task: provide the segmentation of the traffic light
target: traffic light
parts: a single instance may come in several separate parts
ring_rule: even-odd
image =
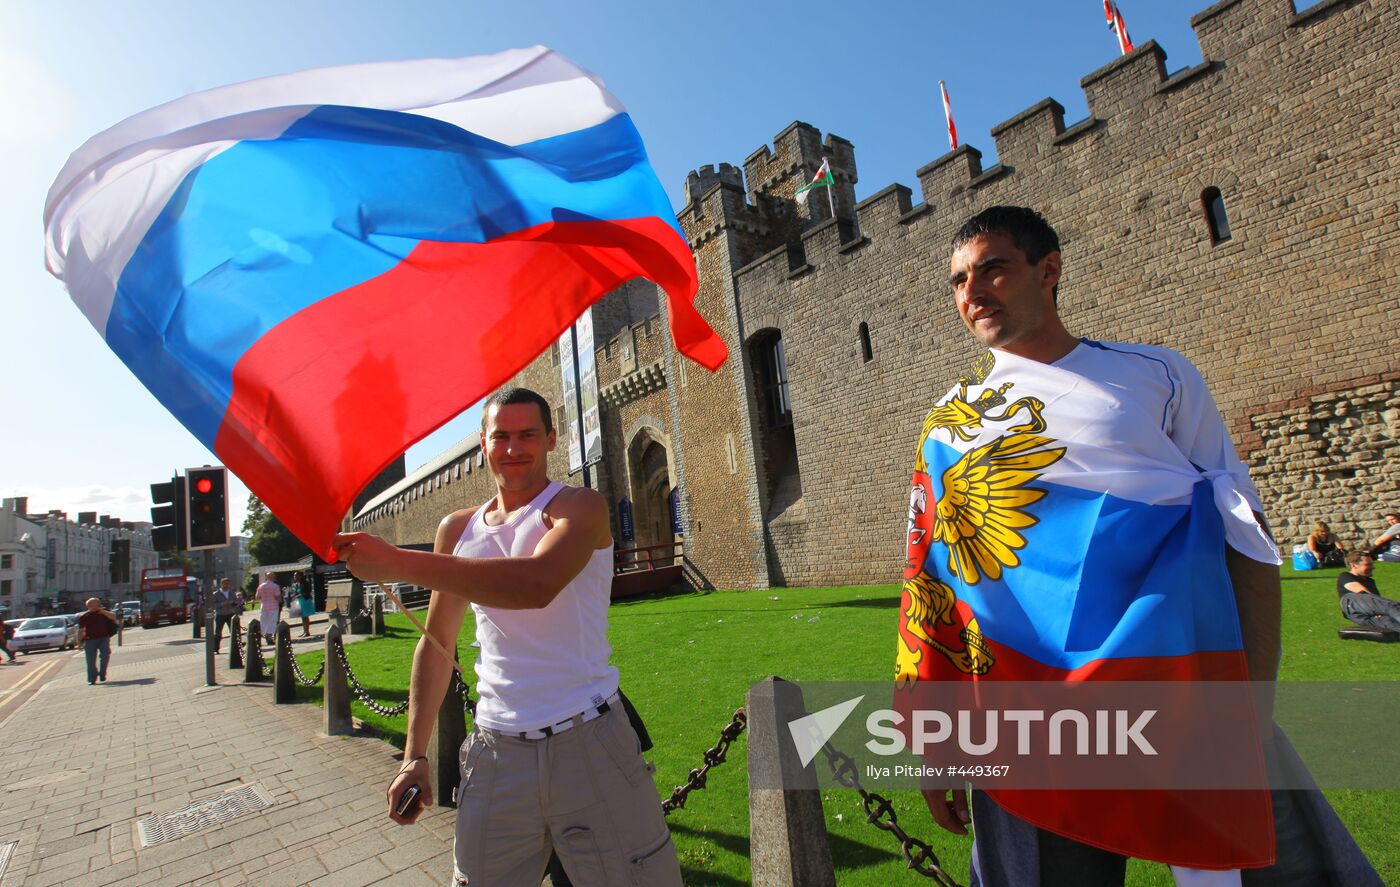
[[[228,515],[226,491],[227,471],[224,467],[206,467],[187,469],[185,481],[187,496],[187,550],[191,551],[225,547],[228,543]]]
[[[169,482],[150,484],[153,506],[150,510],[153,526],[151,533],[153,548],[158,551],[177,551],[186,549],[186,508],[185,479],[176,474]]]
[[[111,550],[109,556],[110,580],[113,585],[126,583],[130,583],[130,539],[112,539],[111,544]]]

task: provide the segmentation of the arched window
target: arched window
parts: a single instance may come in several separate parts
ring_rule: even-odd
[[[868,323],[862,322],[859,326],[858,334],[862,358],[863,362],[868,363],[873,359],[873,354]]]
[[[1232,238],[1227,215],[1221,191],[1213,186],[1206,189],[1202,192],[1201,201],[1209,233],[1211,245],[1215,245]]]

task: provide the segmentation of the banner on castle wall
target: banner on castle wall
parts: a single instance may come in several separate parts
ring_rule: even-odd
[[[673,535],[683,535],[683,525],[681,519],[679,504],[679,488],[673,488],[668,497],[668,502]]]
[[[592,318],[591,309],[584,311],[572,326],[561,334],[558,343],[565,412],[566,438],[568,445],[569,473],[574,474],[602,459],[601,429]]]
[[[630,499],[623,497],[618,504],[618,512],[619,528],[622,541],[629,543],[635,541],[635,535],[632,505]]]

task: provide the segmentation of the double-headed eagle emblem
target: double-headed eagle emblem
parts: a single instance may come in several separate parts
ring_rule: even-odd
[[[991,370],[989,352],[961,382],[959,392],[932,410],[924,424],[910,501],[905,579],[905,627],[909,634],[948,659],[959,672],[984,675],[996,662],[978,628],[976,614],[957,615],[957,597],[950,586],[928,571],[927,556],[934,541],[947,547],[946,576],[964,586],[1001,578],[1004,571],[1020,565],[1018,551],[1026,546],[1024,531],[1038,521],[1027,509],[1046,494],[1031,484],[1045,468],[1062,458],[1066,450],[1038,433],[1045,429],[1041,400],[1023,397],[997,417],[972,409],[976,421],[952,425],[942,423],[967,405],[967,384],[982,382]],[[1023,409],[1030,413],[1029,420],[984,444],[969,449],[943,473],[935,495],[923,453],[926,439],[936,428],[947,427],[953,437],[969,442],[976,438],[965,429],[981,427],[981,420],[1004,421]],[[916,679],[924,652],[900,637],[896,671],[898,685]],[[966,622],[956,633],[960,646],[937,639],[940,626],[951,626]],[[996,390],[987,389],[974,403],[986,403],[1011,388],[1011,382]]]

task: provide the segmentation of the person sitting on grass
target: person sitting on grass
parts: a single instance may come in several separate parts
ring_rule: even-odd
[[[1318,565],[1322,567],[1343,565],[1343,546],[1325,522],[1320,521],[1315,524],[1314,530],[1307,539],[1307,547],[1316,559]]]
[[[1384,515],[1387,524],[1386,528],[1376,540],[1371,551],[1372,556],[1381,561],[1396,563],[1400,563],[1400,513],[1392,512]]]
[[[1337,590],[1342,613],[1349,620],[1361,626],[1400,632],[1400,603],[1382,597],[1372,576],[1374,560],[1368,552],[1358,550],[1347,553],[1347,570],[1339,574],[1337,581]]]

